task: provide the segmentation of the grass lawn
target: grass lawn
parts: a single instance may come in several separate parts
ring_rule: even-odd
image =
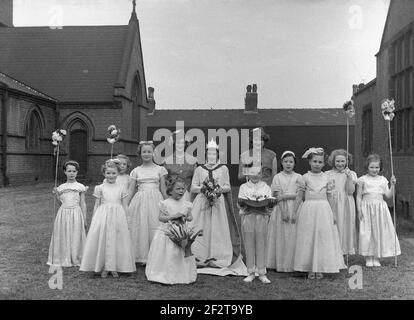
[[[347,284],[351,276],[345,269],[339,274],[326,276],[322,281],[311,281],[306,279],[306,275],[298,273],[290,274],[276,273],[270,269],[268,276],[272,283],[268,285],[262,284],[258,281],[248,284],[244,283],[241,277],[219,277],[204,275],[199,275],[196,283],[192,285],[183,285],[167,286],[151,283],[146,280],[143,266],[139,267],[136,273],[130,276],[122,275],[117,279],[110,277],[103,279],[92,274],[79,272],[77,268],[63,268],[63,290],[51,290],[48,285],[48,281],[51,276],[48,272],[49,268],[46,264],[50,239],[54,221],[52,189],[52,184],[40,184],[42,185],[0,189],[0,299],[192,299],[218,299],[222,300],[233,299],[414,299],[414,247],[403,238],[414,238],[414,225],[406,221],[400,221],[396,224],[402,228],[397,231],[400,238],[402,253],[398,260],[399,266],[394,268],[394,258],[382,260],[383,268],[363,268],[363,290],[351,290]],[[87,200],[89,219],[93,208],[92,187],[87,194]],[[350,256],[350,265],[358,264],[364,266],[363,258],[359,256]]]

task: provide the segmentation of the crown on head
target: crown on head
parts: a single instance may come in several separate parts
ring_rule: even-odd
[[[213,138],[208,142],[208,143],[206,148],[208,149],[212,148],[214,149],[218,149],[218,146]]]

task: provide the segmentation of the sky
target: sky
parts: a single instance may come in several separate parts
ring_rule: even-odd
[[[338,108],[351,97],[353,84],[362,82],[366,83],[375,78],[376,70],[375,55],[378,51],[390,0],[137,0],[137,11],[140,27],[147,86],[155,87],[156,109],[197,108],[243,108],[246,85],[257,83],[258,108]],[[14,26],[84,25],[123,25],[128,24],[132,8],[132,0],[14,0]]]

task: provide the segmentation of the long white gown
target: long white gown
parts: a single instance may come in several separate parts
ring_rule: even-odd
[[[294,271],[293,267],[295,251],[297,223],[290,223],[294,213],[295,198],[279,202],[273,211],[269,223],[267,261],[267,267],[270,268],[275,269],[279,272],[290,272]],[[302,186],[302,176],[294,172],[287,174],[282,171],[273,178],[272,187],[271,185],[272,191],[285,195],[296,195],[301,184]],[[289,222],[283,222],[283,212],[287,212],[289,218]]]
[[[334,222],[334,218],[332,210],[327,198],[327,185],[329,181],[328,175],[324,172],[318,173],[307,172],[303,177],[305,193],[305,200],[299,210],[299,214],[297,224],[297,232],[294,263],[294,270],[306,272],[336,273],[345,268],[339,237],[338,230]]]
[[[196,281],[197,275],[197,269],[194,255],[189,257],[184,257],[184,251],[170,240],[170,238],[164,233],[167,228],[167,223],[163,223],[155,233],[148,255],[147,265],[145,271],[148,280],[151,281],[167,284],[188,284]],[[170,216],[180,213],[188,214],[191,209],[191,203],[181,199],[179,201],[169,198],[160,203],[160,210]]]
[[[359,254],[365,256],[373,256],[377,258],[390,257],[401,254],[400,246],[389,210],[387,204],[383,198],[385,192],[388,188],[388,181],[385,177],[381,176],[372,177],[368,175],[364,175],[358,179],[358,187],[362,189],[362,194],[361,209],[363,216],[363,221],[360,222],[359,237]]]
[[[94,214],[87,237],[84,252],[80,269],[82,271],[93,271],[97,272],[106,271],[113,271],[129,273],[136,270],[135,264],[133,258],[125,211],[121,200],[127,196],[127,191],[116,183],[104,183],[95,187],[94,196],[99,199],[101,203]]]
[[[232,261],[233,250],[226,210],[224,196],[220,196],[211,207],[205,195],[199,192],[194,201],[192,210],[193,220],[190,225],[195,227],[196,230],[203,229],[203,236],[198,238],[194,243],[192,247],[193,252],[198,260],[203,262],[209,259],[216,259],[213,263],[218,267],[228,267]],[[213,177],[221,187],[230,187],[228,168],[222,164],[212,169],[211,173]],[[195,171],[191,185],[200,187],[209,175],[209,171],[202,166],[198,166]]]
[[[50,243],[48,260],[47,264],[50,265],[66,267],[76,266],[80,266],[86,238],[84,217],[80,205],[80,194],[86,192],[88,188],[77,182],[72,183],[64,183],[57,188],[57,193],[62,204],[58,211],[55,219],[53,232]]]
[[[167,170],[161,166],[156,165],[149,167],[139,166],[132,170],[129,176],[133,179],[138,190],[134,196],[128,208],[128,224],[131,237],[132,248],[135,258],[135,262],[143,263],[147,263],[147,258],[151,243],[156,231],[160,224],[158,219],[159,215],[159,204],[163,199],[160,189],[160,177],[167,175]]]
[[[349,195],[346,190],[347,178],[346,174],[340,172],[335,169],[327,171],[329,178],[333,180],[335,185],[333,192],[334,207],[334,211],[336,211],[337,221],[337,225],[342,249],[344,254],[355,254],[355,249],[357,245],[356,233],[356,210],[355,201],[353,195]],[[355,172],[351,171],[352,180],[355,184],[357,180],[357,176]]]

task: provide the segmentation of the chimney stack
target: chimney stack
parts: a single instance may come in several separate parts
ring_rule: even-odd
[[[257,85],[255,84],[252,85],[248,85],[246,89],[245,105],[245,109],[244,112],[248,112],[257,113],[258,109],[257,110],[258,102]]]

